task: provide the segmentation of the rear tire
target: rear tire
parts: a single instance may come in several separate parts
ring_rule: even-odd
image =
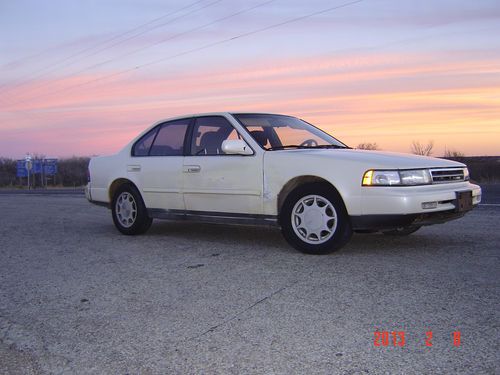
[[[122,234],[129,235],[136,235],[145,233],[150,227],[153,220],[148,216],[146,207],[139,192],[136,187],[130,184],[124,184],[118,188],[113,198],[112,205],[112,213],[113,221],[116,227]]]
[[[283,235],[287,242],[299,251],[309,254],[327,254],[338,250],[349,241],[352,235],[352,230],[345,206],[339,194],[329,185],[321,183],[315,183],[300,186],[290,193],[284,203],[280,213],[280,223]]]
[[[394,229],[394,230],[385,231],[381,232],[386,235],[395,236],[406,236],[411,234],[415,232],[421,228],[421,226],[409,226],[407,227],[402,227]]]

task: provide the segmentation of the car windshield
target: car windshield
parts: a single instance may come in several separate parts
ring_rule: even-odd
[[[234,114],[233,116],[243,125],[259,145],[266,150],[277,150],[291,148],[348,148],[347,146],[328,134],[308,123],[292,116],[262,114]]]

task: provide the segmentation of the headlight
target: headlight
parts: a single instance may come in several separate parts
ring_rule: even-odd
[[[469,172],[468,168],[464,168],[463,170],[464,176],[464,181],[469,181],[470,179]]]
[[[386,186],[395,185],[399,185],[401,181],[398,171],[385,171],[369,170],[364,174],[363,181],[363,186],[378,185]]]
[[[414,185],[431,184],[432,180],[429,170],[403,170],[399,172],[401,177],[401,183],[404,185]]]
[[[420,169],[418,170],[394,170],[390,171],[376,170],[369,170],[363,175],[362,186],[406,186],[430,184],[432,180],[429,170],[425,169]]]

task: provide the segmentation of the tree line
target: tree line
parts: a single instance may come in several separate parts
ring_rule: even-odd
[[[500,182],[500,157],[496,156],[473,157],[467,156],[462,152],[458,150],[445,147],[443,158],[460,162],[467,165],[470,173],[471,180],[483,183],[496,183]],[[434,141],[431,140],[426,143],[423,143],[415,139],[410,146],[410,152],[416,155],[427,156],[432,156],[434,153]],[[376,151],[381,149],[380,148],[377,143],[368,142],[358,144],[357,149],[370,150]]]
[[[422,143],[417,140],[413,140],[410,149],[411,153],[416,155],[427,156],[431,156],[433,153],[434,145],[434,141],[431,140],[427,143]],[[457,150],[445,147],[445,151],[443,157],[452,159],[457,158],[464,158],[465,154]],[[372,150],[376,151],[380,149],[377,143],[373,142],[367,142],[358,144],[357,149],[368,150]]]
[[[38,187],[45,186],[45,182],[49,186],[54,186],[73,187],[82,186],[87,183],[87,171],[90,158],[88,157],[79,157],[76,156],[68,158],[63,158],[58,160],[57,169],[57,174],[46,177],[47,181],[42,181],[42,177],[38,174],[32,176],[32,181],[30,181],[33,187]],[[26,186],[27,183],[26,178],[20,178],[16,176],[17,170],[17,160],[3,157],[0,157],[0,186],[8,186],[12,187],[21,186]]]
[[[51,186],[68,187],[78,187],[86,185],[87,181],[87,171],[90,158],[73,156],[68,158],[62,158],[58,160],[58,170],[56,175],[52,176],[48,176],[46,181],[42,179],[40,175],[35,175],[30,182],[33,187]],[[471,173],[471,178],[480,182],[496,182],[500,181],[500,157],[467,157],[461,152],[454,150],[446,149],[444,158],[455,160],[467,164]],[[17,168],[17,160],[3,157],[0,157],[0,187],[10,187],[27,186],[27,178],[20,178],[16,176]],[[413,141],[411,148],[412,153],[420,155],[432,155],[434,143],[430,141],[426,144],[422,144],[417,141]],[[379,150],[379,146],[375,143],[363,143],[358,145],[357,149]]]

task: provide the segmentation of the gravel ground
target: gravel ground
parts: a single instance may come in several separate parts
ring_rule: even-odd
[[[146,235],[135,237],[121,236],[113,227],[109,210],[88,204],[82,196],[54,195],[1,195],[0,203],[0,374],[92,373],[97,374],[383,374],[500,374],[499,347],[499,284],[500,206],[481,206],[462,219],[424,229],[406,238],[392,238],[381,235],[355,235],[350,243],[338,253],[326,256],[306,256],[289,247],[276,229],[165,222],[156,222]],[[405,346],[374,346],[374,333],[378,331],[405,331]],[[453,346],[454,331],[461,332],[460,347]],[[424,345],[427,331],[433,332],[432,347]]]

